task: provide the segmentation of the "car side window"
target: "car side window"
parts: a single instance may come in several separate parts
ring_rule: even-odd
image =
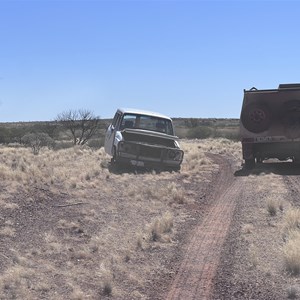
[[[113,119],[112,124],[115,128],[117,127],[121,118],[121,114],[120,113],[116,113]]]
[[[122,130],[126,128],[132,128],[136,127],[135,124],[136,119],[136,115],[130,114],[124,114],[123,119],[122,117],[122,121],[120,125],[120,130]]]

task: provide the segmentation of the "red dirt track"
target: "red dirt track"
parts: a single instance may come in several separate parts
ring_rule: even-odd
[[[214,276],[216,272],[221,254],[222,246],[225,240],[231,221],[232,216],[240,191],[240,187],[239,183],[241,178],[235,178],[228,161],[220,156],[214,155],[209,155],[214,162],[219,165],[219,170],[218,175],[213,185],[214,189],[208,195],[211,204],[205,216],[199,225],[195,228],[190,241],[185,252],[185,256],[166,296],[166,300],[183,299],[211,299],[212,285]]]

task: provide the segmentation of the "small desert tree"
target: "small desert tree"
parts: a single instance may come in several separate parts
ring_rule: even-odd
[[[64,128],[66,128],[71,134],[73,141],[74,145],[82,145],[86,144],[89,139],[94,136],[100,124],[100,118],[94,115],[91,111],[83,109],[78,110],[71,110],[65,111],[61,113],[57,116],[56,121],[60,122]]]
[[[43,147],[48,146],[46,147],[51,148],[54,146],[54,142],[53,140],[48,134],[44,133],[28,133],[21,138],[21,142],[26,145],[30,147],[31,147],[32,151],[35,155],[39,154],[41,147]]]

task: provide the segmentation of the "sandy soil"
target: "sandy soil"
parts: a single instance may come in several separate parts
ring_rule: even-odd
[[[167,295],[166,299],[209,299],[212,288],[212,283],[218,264],[221,251],[231,220],[237,197],[239,193],[239,187],[234,180],[232,172],[229,163],[220,157],[215,155],[209,155],[219,166],[219,170],[218,174],[213,181],[214,188],[210,190],[207,195],[210,200],[210,205],[206,214],[201,221],[196,227],[191,234],[191,240],[188,244],[185,251],[185,255],[175,278]]]
[[[167,292],[159,299],[226,299],[295,299],[300,297],[299,278],[288,273],[284,266],[283,247],[285,243],[283,231],[283,222],[286,211],[293,207],[299,206],[300,178],[300,167],[289,163],[266,163],[259,165],[251,171],[246,171],[233,164],[230,168],[230,159],[216,155],[208,155],[219,165],[220,170],[210,186],[210,191],[207,195],[210,203],[206,210],[205,216],[199,218],[199,222],[190,233],[189,241],[184,247],[184,255]],[[278,200],[281,207],[273,217],[269,215],[266,204],[269,198]]]
[[[299,287],[300,282],[298,276],[293,276],[286,271],[284,261],[283,248],[286,242],[284,230],[284,220],[286,212],[292,207],[299,207],[300,167],[288,162],[277,163],[263,163],[250,172],[239,170],[235,173],[236,179],[239,183],[241,193],[236,206],[229,231],[221,254],[221,258],[216,277],[213,282],[215,287],[211,299],[293,299],[300,298]],[[266,202],[270,199],[275,199],[282,206],[273,217],[267,211]]]
[[[285,213],[293,206],[299,206],[300,178],[300,167],[287,163],[265,163],[248,172],[242,169],[239,163],[227,152],[217,154],[211,149],[203,159],[201,170],[186,169],[179,173],[166,174],[130,173],[115,174],[99,167],[93,174],[79,174],[82,182],[74,187],[71,178],[66,188],[57,180],[50,184],[34,182],[30,184],[14,186],[11,181],[3,181],[0,212],[0,291],[1,299],[195,299],[289,299],[300,297],[300,277],[290,275],[284,267],[283,247],[286,243],[283,228]],[[167,233],[158,237],[153,235],[153,221],[167,221],[164,212],[171,213],[174,222]],[[272,217],[265,207],[269,199],[277,199],[280,207]],[[77,150],[76,161],[94,155]],[[99,165],[97,153],[93,164]],[[47,159],[40,164],[41,168],[47,163]],[[106,279],[108,291],[104,293]],[[171,194],[176,186],[176,192],[171,198]],[[72,158],[70,169],[75,164]],[[205,165],[205,160],[209,160],[210,164]]]

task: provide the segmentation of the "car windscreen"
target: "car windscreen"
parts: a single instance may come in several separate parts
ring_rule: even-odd
[[[131,114],[127,113],[129,114],[124,114],[121,124],[120,129],[122,130],[126,128],[131,128],[147,130],[152,131],[161,132],[170,135],[174,135],[173,128],[171,120],[162,118],[161,117],[151,116],[139,114]]]

